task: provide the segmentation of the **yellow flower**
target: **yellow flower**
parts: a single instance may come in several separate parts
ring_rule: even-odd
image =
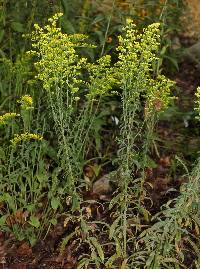
[[[44,138],[41,135],[29,133],[27,132],[25,133],[19,134],[15,134],[13,139],[11,141],[12,144],[15,145],[23,140],[31,139],[36,140],[41,140]]]
[[[14,113],[5,113],[4,115],[0,116],[0,125],[2,125],[7,124],[10,119],[20,116],[20,114]]]
[[[16,101],[21,104],[21,108],[24,109],[28,110],[29,109],[33,109],[32,104],[33,106],[33,100],[31,96],[29,95],[25,95],[21,97],[20,100]]]
[[[79,101],[80,99],[81,98],[77,96],[73,99],[76,101]]]

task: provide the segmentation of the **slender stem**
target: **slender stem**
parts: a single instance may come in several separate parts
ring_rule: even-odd
[[[104,42],[102,48],[100,56],[102,57],[103,56],[106,42],[108,33],[110,26],[111,20],[112,18],[115,5],[115,0],[113,0],[112,4],[112,8],[111,13],[109,17],[107,25],[105,34],[104,38]]]

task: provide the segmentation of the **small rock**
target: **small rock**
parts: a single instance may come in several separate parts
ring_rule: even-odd
[[[96,181],[94,183],[92,189],[93,193],[95,193],[99,195],[103,195],[111,193],[113,190],[113,188],[111,184],[110,176],[111,175],[107,174],[105,175]]]

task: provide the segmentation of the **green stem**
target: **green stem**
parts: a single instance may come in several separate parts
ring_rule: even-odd
[[[115,5],[115,0],[113,0],[112,5],[112,10],[110,15],[108,21],[105,34],[104,38],[104,42],[102,48],[100,56],[102,57],[104,53],[105,46],[108,34],[108,33],[110,26],[111,20],[112,18]]]

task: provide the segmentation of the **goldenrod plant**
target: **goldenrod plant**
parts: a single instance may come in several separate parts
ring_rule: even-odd
[[[143,158],[142,156],[143,164],[143,168],[148,167],[148,154],[150,154],[152,149],[155,145],[154,138],[154,131],[157,123],[159,119],[160,114],[166,110],[175,98],[175,97],[171,95],[171,90],[175,83],[164,76],[163,75],[159,75],[154,79],[149,79],[146,92],[144,95],[145,100],[144,113],[144,119],[145,137],[143,145]]]
[[[136,243],[137,233],[140,228],[140,220],[139,215],[144,217],[148,222],[150,213],[145,208],[143,204],[144,190],[143,184],[144,182],[144,172],[146,167],[148,167],[147,159],[158,114],[168,106],[171,100],[170,90],[174,83],[163,76],[152,78],[152,66],[157,58],[157,54],[160,42],[159,28],[159,24],[155,23],[149,26],[140,34],[131,20],[127,20],[127,24],[123,30],[124,35],[119,37],[119,46],[117,49],[119,52],[119,60],[116,64],[116,68],[118,72],[120,84],[122,91],[121,97],[122,99],[122,114],[120,130],[118,158],[120,179],[119,183],[120,191],[118,195],[114,197],[110,204],[111,209],[116,203],[120,209],[116,216],[114,223],[111,227],[112,231],[112,237],[116,240],[116,244],[122,249],[120,253],[122,260],[122,265],[124,262],[128,266],[130,257],[128,258],[129,249],[136,251]],[[131,229],[130,222],[137,222],[133,226],[134,231],[131,238],[128,238],[127,231]],[[139,170],[141,173],[141,178],[132,178]],[[145,109],[143,109],[142,96],[145,100]],[[141,112],[143,112],[143,118],[141,118]]]
[[[8,148],[1,147],[1,161],[0,165],[1,177],[0,200],[3,206],[1,213],[0,221],[2,229],[11,230],[19,240],[28,240],[32,245],[36,243],[41,233],[43,225],[46,227],[53,225],[55,222],[52,217],[55,211],[55,205],[46,207],[43,209],[43,221],[37,216],[40,205],[41,200],[45,193],[44,188],[48,189],[49,193],[55,193],[55,191],[50,188],[55,188],[55,183],[49,184],[45,168],[44,157],[46,153],[47,145],[40,134],[28,132],[23,133],[27,126],[31,129],[31,123],[28,119],[25,111],[29,112],[33,110],[33,98],[29,95],[23,95],[18,102],[21,106],[21,113],[10,112],[12,113],[6,113],[0,117],[1,124],[0,125],[7,129],[11,129],[10,133],[10,142],[7,147]],[[49,203],[55,202],[55,197],[51,198],[49,195]],[[17,130],[22,132],[17,134]],[[12,121],[14,117],[15,122]],[[21,118],[23,123],[21,125]]]
[[[198,158],[190,175],[187,170],[188,182],[183,184],[181,187],[179,196],[175,200],[170,200],[167,204],[163,206],[161,211],[152,218],[154,224],[140,234],[138,245],[141,244],[144,252],[145,260],[139,259],[144,268],[156,269],[163,268],[184,268],[183,266],[185,259],[185,248],[188,244],[196,256],[196,260],[194,262],[194,268],[199,268],[200,261],[199,246],[199,238],[198,240],[200,226],[199,219],[199,209],[200,177],[200,161]],[[197,112],[196,118],[199,120],[200,105],[199,96],[200,89],[198,86],[196,94],[195,109]]]
[[[49,25],[42,28],[35,24],[35,31],[31,37],[33,44],[33,50],[28,53],[38,56],[38,61],[34,64],[38,72],[37,78],[42,81],[47,97],[47,102],[52,112],[52,116],[55,125],[54,129],[58,138],[59,150],[58,154],[61,159],[61,165],[65,175],[65,190],[72,198],[72,210],[79,209],[78,194],[75,188],[79,186],[84,159],[84,154],[89,132],[95,112],[95,107],[97,107],[102,95],[108,94],[115,80],[112,75],[113,71],[110,67],[111,60],[109,56],[105,56],[99,59],[96,64],[87,63],[87,59],[78,56],[76,49],[80,47],[91,47],[85,43],[86,36],[81,34],[63,34],[57,24],[58,19],[63,14],[57,14],[51,19],[49,19]],[[77,112],[76,106],[79,100],[84,102],[81,112]],[[83,81],[83,70],[89,73],[89,81]]]
[[[152,219],[155,223],[150,227],[141,233],[139,242],[143,245],[143,249],[146,257],[146,260],[142,263],[144,268],[158,269],[161,268],[182,268],[185,258],[185,246],[189,245],[194,251],[197,256],[195,263],[198,269],[199,261],[199,252],[198,248],[199,244],[199,222],[198,218],[199,214],[199,200],[200,182],[199,159],[189,177],[189,181],[182,186],[180,195],[175,199],[168,202],[163,208],[164,209]],[[190,234],[192,229],[194,229],[194,233]]]

